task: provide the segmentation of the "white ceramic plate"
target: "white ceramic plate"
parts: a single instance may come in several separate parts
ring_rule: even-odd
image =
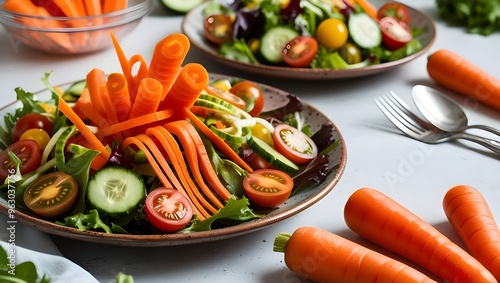
[[[159,234],[151,235],[111,234],[94,231],[80,231],[74,228],[58,225],[52,222],[42,219],[27,211],[17,210],[15,214],[17,220],[43,232],[68,238],[84,241],[114,245],[131,246],[160,246],[181,245],[214,241],[241,235],[260,229],[294,215],[313,205],[329,193],[339,181],[346,165],[346,152],[343,139],[340,133],[333,123],[324,115],[303,101],[304,107],[304,116],[311,125],[313,131],[317,130],[325,123],[331,123],[333,131],[332,133],[335,140],[340,140],[340,144],[329,155],[329,165],[331,169],[328,174],[325,181],[320,186],[311,183],[303,185],[299,192],[293,196],[277,209],[272,211],[260,219],[229,227],[208,231],[185,234]],[[276,105],[282,105],[288,101],[287,92],[265,85],[257,83],[265,95],[265,109],[274,109]],[[21,102],[15,102],[0,110],[0,117],[12,112],[17,108],[21,106]],[[8,215],[8,204],[3,193],[0,198],[0,212]],[[50,91],[44,90],[36,93],[39,100],[47,100],[50,96]],[[225,79],[234,79],[223,75],[210,74],[210,80]],[[63,89],[71,84],[66,84]]]
[[[423,29],[424,32],[417,37],[423,48],[416,53],[399,60],[361,68],[342,70],[301,68],[297,68],[245,63],[228,59],[219,54],[214,46],[209,44],[204,38],[203,31],[203,27],[204,17],[202,12],[207,3],[207,1],[193,9],[183,18],[182,27],[182,32],[188,36],[192,45],[204,54],[218,62],[225,65],[239,70],[264,76],[283,78],[306,80],[329,80],[360,77],[380,73],[402,65],[411,61],[424,54],[430,48],[434,41],[436,34],[435,26],[431,18],[424,14],[408,6],[410,14],[410,27],[415,28]]]

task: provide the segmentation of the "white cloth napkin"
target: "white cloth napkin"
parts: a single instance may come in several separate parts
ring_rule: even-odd
[[[13,248],[9,243],[15,243],[15,260],[16,264],[28,261],[33,262],[36,267],[40,279],[43,274],[49,277],[51,283],[65,283],[69,282],[76,283],[97,283],[99,282],[89,273],[81,267],[69,260],[63,257],[48,235],[39,231],[30,228],[17,223],[15,229],[14,236],[9,229],[9,225],[5,216],[1,215],[0,220],[2,223],[1,227],[5,227],[3,224],[7,223],[7,227],[0,232],[0,244],[5,251],[9,254],[8,250]]]

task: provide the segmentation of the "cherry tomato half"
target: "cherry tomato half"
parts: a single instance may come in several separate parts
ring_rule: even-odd
[[[171,232],[176,231],[186,226],[190,221],[193,214],[192,207],[188,199],[180,192],[172,188],[161,187],[154,190],[147,195],[145,203],[145,211],[147,218],[153,226],[162,231],[167,232]]]
[[[5,149],[0,155],[0,179],[6,179],[9,175],[13,175],[15,173],[16,167],[8,154],[9,150],[17,156],[21,161],[20,170],[21,174],[28,173],[36,169],[40,165],[41,157],[41,152],[37,142],[33,140],[21,140],[12,144]]]
[[[390,2],[383,5],[379,8],[377,13],[377,17],[379,20],[385,17],[391,17],[408,24],[410,20],[410,15],[409,11],[407,7],[399,3]]]
[[[243,110],[245,110],[246,103],[243,99],[236,95],[228,91],[226,91],[217,87],[211,86],[212,85],[207,85],[205,89],[207,92],[209,94],[224,100],[233,105]]]
[[[71,176],[62,172],[54,172],[42,176],[37,179],[27,187],[23,195],[23,199],[27,207],[36,214],[45,217],[50,218],[60,216],[69,211],[75,203],[78,193],[78,185],[75,179]]]
[[[244,100],[246,103],[245,111],[247,111],[250,115],[254,117],[259,116],[263,109],[264,105],[264,96],[262,92],[258,86],[254,83],[249,81],[240,81],[232,86],[229,91]]]
[[[282,171],[274,169],[259,169],[248,174],[243,181],[243,185],[247,196],[251,202],[261,207],[270,208],[276,207],[285,202],[290,195],[294,185],[293,180],[289,175]]]
[[[215,15],[210,15],[206,17],[204,24],[204,34],[206,39],[210,42],[216,45],[219,45],[233,40],[233,30],[234,24],[233,20],[230,16],[221,14]]]
[[[53,126],[50,120],[46,117],[41,114],[37,113],[31,113],[23,116],[18,119],[15,124],[12,130],[12,139],[14,142],[19,140],[22,134],[26,131],[30,129],[39,128],[37,129],[42,129],[51,135]]]
[[[298,36],[286,44],[283,50],[282,55],[283,61],[288,65],[294,67],[306,67],[310,65],[316,54],[318,49],[318,43],[316,39],[312,37],[308,36]]]
[[[383,17],[379,22],[382,32],[382,36],[383,44],[390,50],[395,50],[402,47],[410,41],[412,40],[412,35],[411,31],[409,27],[406,23],[398,21],[394,18],[390,17]]]
[[[304,163],[316,157],[318,152],[317,147],[313,140],[311,139],[305,134],[296,128],[286,124],[281,124],[276,126],[273,134],[273,140],[275,149],[293,162],[299,164]]]

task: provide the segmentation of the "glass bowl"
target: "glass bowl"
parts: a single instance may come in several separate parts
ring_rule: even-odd
[[[128,0],[128,8],[110,13],[94,16],[72,17],[44,17],[15,13],[6,10],[2,8],[4,1],[0,1],[0,22],[10,36],[14,46],[20,43],[35,49],[55,54],[75,54],[92,52],[102,50],[112,46],[112,42],[110,33],[114,33],[118,40],[135,28],[142,18],[150,12],[153,4],[151,0]]]

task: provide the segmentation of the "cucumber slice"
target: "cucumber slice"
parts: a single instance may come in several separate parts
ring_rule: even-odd
[[[103,214],[113,218],[117,218],[134,211],[138,206],[146,197],[146,187],[141,177],[134,172],[123,167],[113,166],[109,166],[101,169],[94,174],[88,183],[86,195],[90,206],[96,209]]]
[[[249,146],[254,152],[272,165],[276,168],[289,173],[296,173],[299,169],[297,165],[281,154],[272,147],[257,137],[251,136],[247,142]]]
[[[277,26],[272,28],[265,32],[261,40],[260,48],[260,52],[265,59],[271,63],[277,64],[283,62],[282,55],[282,51],[285,45],[295,37],[299,36],[299,33],[291,28],[286,26]]]
[[[202,3],[204,1],[202,0],[161,0],[162,3],[168,8],[174,11],[181,13],[186,13],[196,6]]]
[[[72,84],[65,92],[65,94],[69,94],[77,96],[80,96],[83,91],[86,87],[86,80],[82,80]]]
[[[382,41],[382,35],[380,27],[378,23],[365,13],[356,13],[349,16],[348,24],[348,28],[349,34],[351,38],[356,44],[362,48],[368,49],[379,46]]]

